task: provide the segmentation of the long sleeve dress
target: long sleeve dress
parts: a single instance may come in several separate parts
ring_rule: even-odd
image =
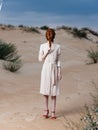
[[[58,70],[57,72],[58,67],[60,67],[61,66],[60,61],[60,56],[61,52],[60,49],[60,45],[58,44],[52,43],[51,49],[49,53],[46,57],[45,59],[45,56],[49,49],[49,43],[47,42],[48,43],[44,43],[40,45],[39,56],[39,61],[44,61],[41,73],[41,78],[40,89],[40,93],[44,95],[47,95],[56,96],[60,94],[60,90],[59,81],[57,77],[57,74]]]

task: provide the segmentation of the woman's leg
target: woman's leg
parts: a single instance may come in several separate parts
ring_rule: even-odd
[[[48,102],[49,96],[48,95],[44,95],[44,98],[45,110],[48,110]]]
[[[44,110],[44,115],[48,115],[49,111],[48,104],[49,96],[48,95],[44,95],[44,105],[45,103]]]
[[[55,117],[56,104],[56,96],[51,96],[51,104],[52,106],[51,117]]]

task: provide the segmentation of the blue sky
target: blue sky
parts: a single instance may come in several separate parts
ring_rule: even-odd
[[[98,0],[3,0],[3,4],[2,9],[0,12],[0,23],[7,24],[9,24],[20,25],[20,24],[32,26],[41,26],[45,25],[52,26],[59,26],[64,25],[68,26],[81,27],[90,27],[90,28],[98,30]]]

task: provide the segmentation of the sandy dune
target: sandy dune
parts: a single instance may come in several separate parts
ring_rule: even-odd
[[[61,82],[61,94],[57,100],[57,120],[45,119],[42,117],[43,111],[43,97],[39,94],[40,76],[41,69],[42,65],[38,60],[38,53],[40,44],[46,41],[45,36],[44,38],[45,32],[41,30],[41,34],[23,32],[22,30],[17,29],[15,30],[0,30],[0,39],[16,44],[19,53],[22,57],[23,65],[19,72],[15,73],[7,72],[9,71],[4,70],[0,61],[0,130],[55,130],[53,129],[60,130],[72,130],[72,126],[76,129],[73,122],[78,123],[80,120],[80,115],[82,111],[84,104],[92,104],[92,100],[90,94],[95,92],[93,81],[98,86],[98,64],[87,65],[88,59],[86,50],[91,47],[96,48],[96,43],[83,39],[82,40],[75,38],[70,34],[67,33],[63,30],[57,30],[56,33],[57,33],[55,41],[61,44],[61,48],[62,54],[61,58],[62,68],[62,72],[63,78]]]

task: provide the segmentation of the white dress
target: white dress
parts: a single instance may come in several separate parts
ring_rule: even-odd
[[[40,89],[40,93],[44,95],[47,95],[56,96],[60,94],[60,90],[59,81],[57,78],[57,68],[60,67],[60,53],[61,55],[60,49],[60,45],[58,44],[52,43],[51,50],[50,52],[44,60],[44,58],[49,49],[49,43],[47,42],[48,43],[44,43],[40,45],[39,57],[39,61],[44,61],[41,73],[41,78]]]

